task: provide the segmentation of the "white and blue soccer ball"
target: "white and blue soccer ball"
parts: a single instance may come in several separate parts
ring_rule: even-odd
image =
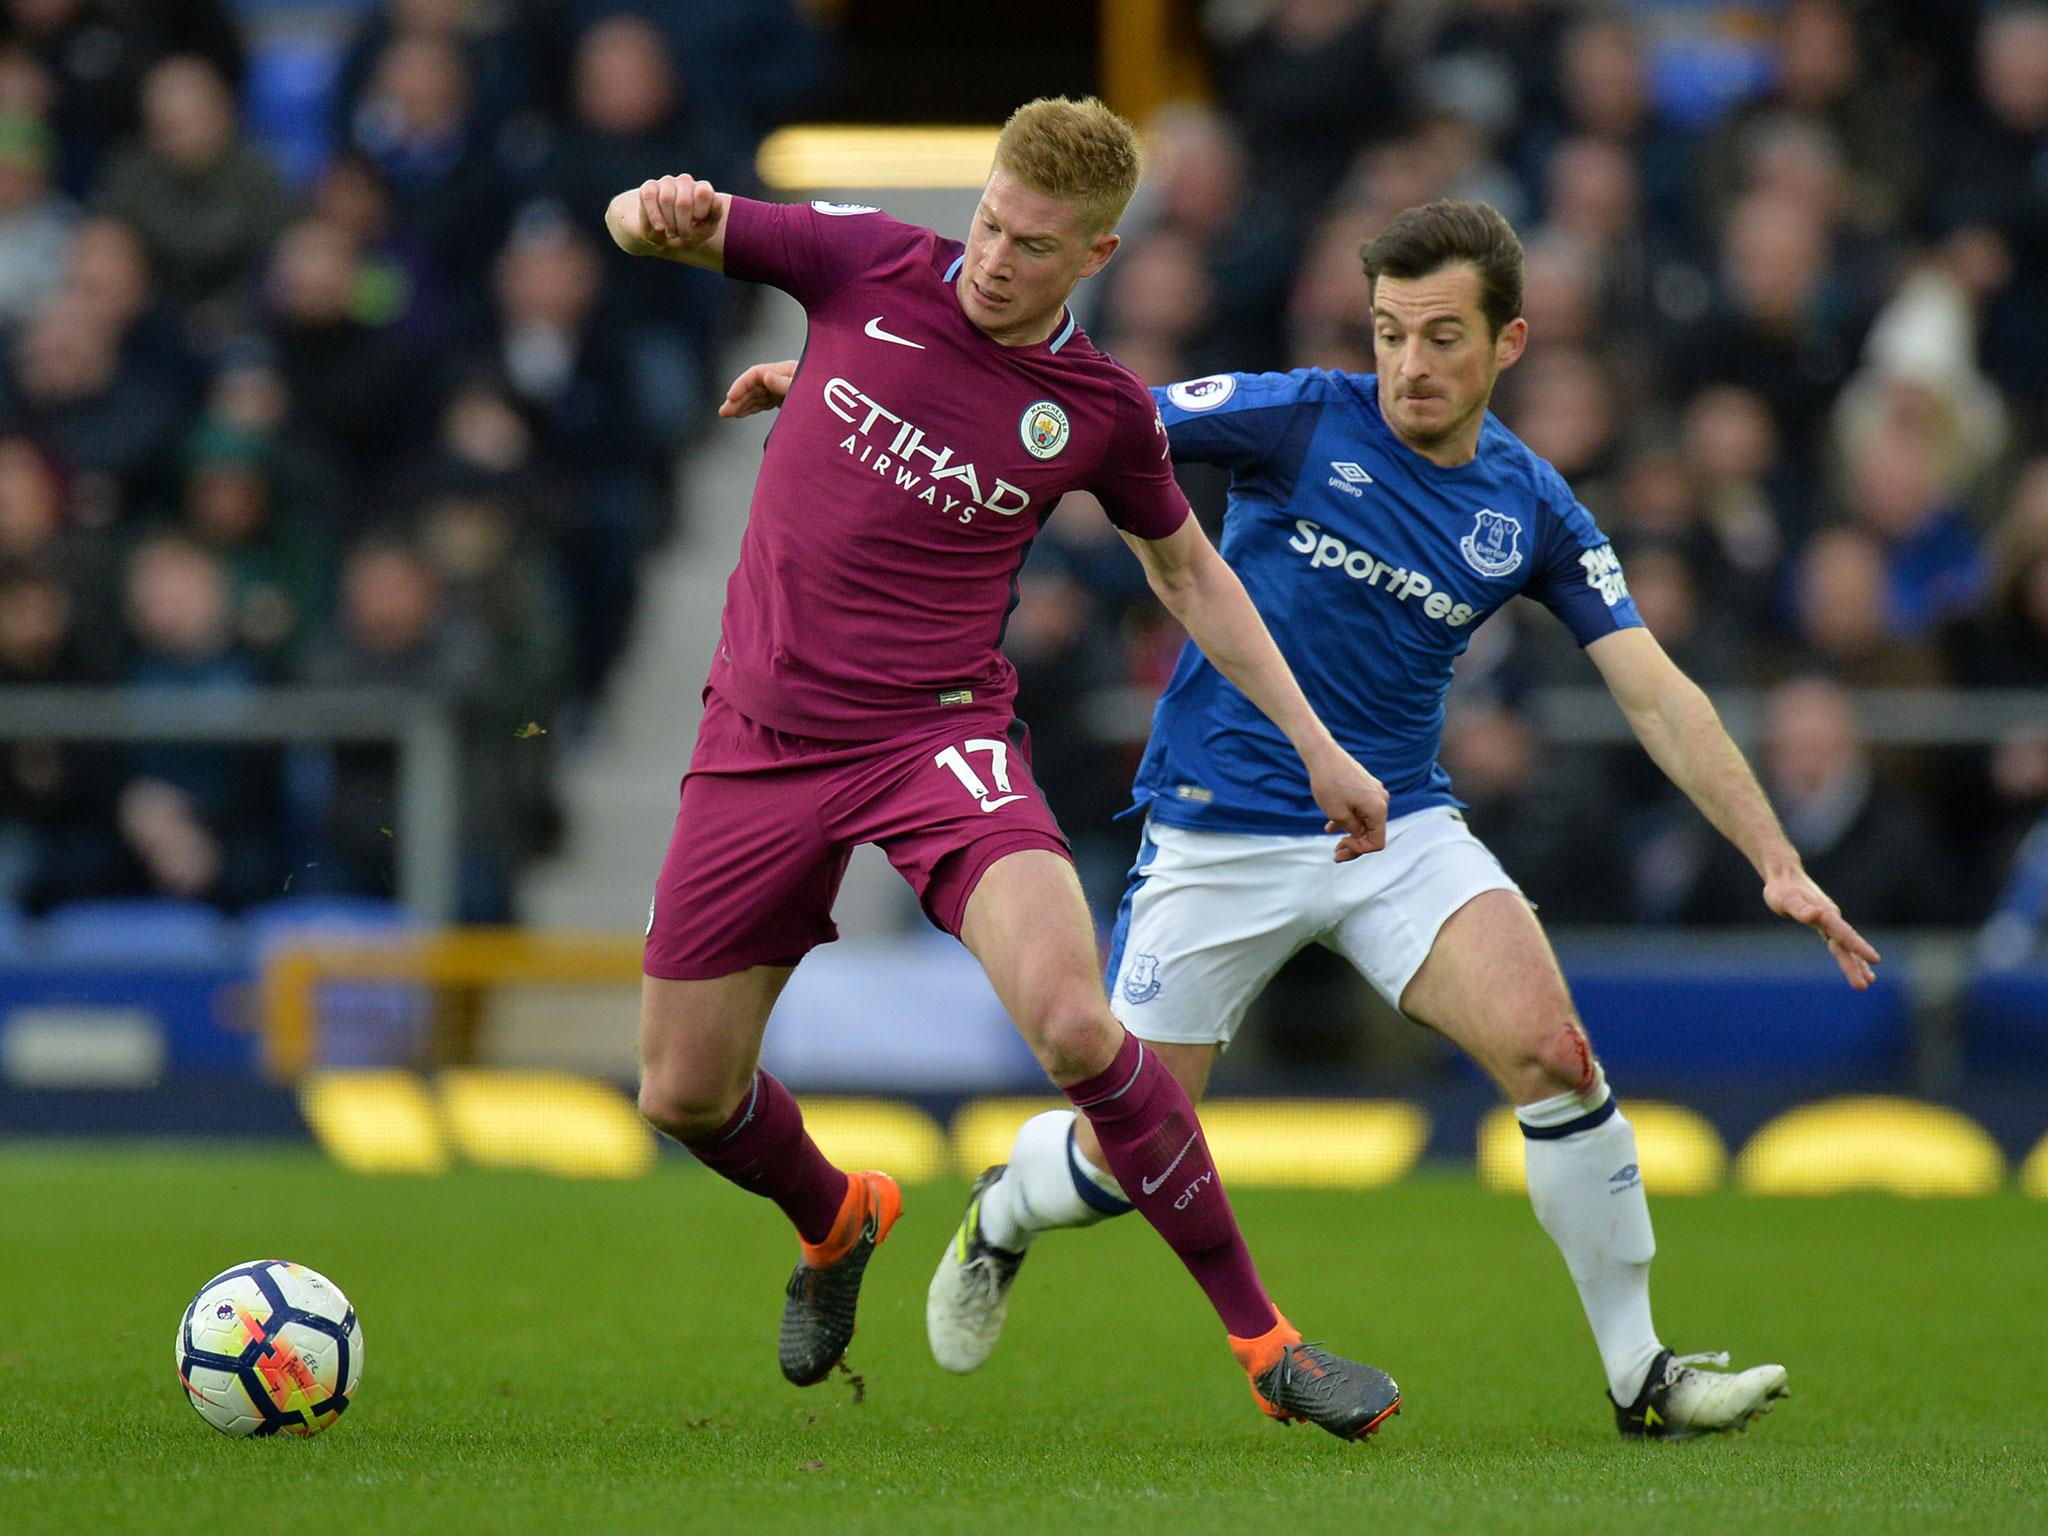
[[[206,1422],[228,1436],[313,1435],[330,1426],[349,1405],[361,1379],[364,1337],[354,1309],[339,1288],[310,1268],[279,1259],[238,1264],[207,1281],[186,1309],[178,1327],[175,1361],[191,1405]]]

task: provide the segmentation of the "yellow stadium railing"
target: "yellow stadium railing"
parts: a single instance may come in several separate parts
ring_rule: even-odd
[[[1162,105],[1175,100],[1206,100],[1209,92],[1198,27],[1192,24],[1193,5],[1184,0],[1112,0],[1101,7],[1100,44],[1101,91],[1110,105],[1132,121],[1141,123]]]
[[[375,941],[310,938],[273,950],[264,960],[261,973],[264,1065],[273,1077],[294,1081],[319,1061],[320,988],[342,982],[412,983],[438,988],[482,988],[519,983],[639,986],[644,940],[633,935],[471,928]]]

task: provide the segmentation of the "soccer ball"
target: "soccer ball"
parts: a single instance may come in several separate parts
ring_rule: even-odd
[[[364,1339],[354,1309],[340,1290],[312,1269],[282,1260],[264,1260],[237,1265],[208,1280],[185,1310],[176,1341],[177,1370],[193,1407],[206,1422],[229,1436],[312,1435],[332,1424],[349,1405],[361,1377]]]

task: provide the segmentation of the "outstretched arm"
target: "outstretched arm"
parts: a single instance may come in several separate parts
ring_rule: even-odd
[[[1343,831],[1335,856],[1339,863],[1384,847],[1388,795],[1383,785],[1338,744],[1308,702],[1236,574],[1219,555],[1196,520],[1190,515],[1175,533],[1154,541],[1123,534],[1144,566],[1152,590],[1182,624],[1208,659],[1287,735],[1308,769],[1315,802],[1329,819],[1329,831]]]
[[[710,183],[683,174],[652,179],[616,195],[606,211],[606,225],[616,244],[630,254],[652,256],[715,271],[723,271],[725,228],[732,197],[715,191]]]
[[[1764,882],[1762,896],[1769,910],[1810,926],[1824,938],[1850,984],[1861,991],[1872,983],[1879,954],[1843,917],[1838,907],[1806,872],[1755,777],[1704,693],[1675,665],[1647,629],[1631,627],[1597,639],[1586,648],[1645,749],[1663,771],[1750,862]]]

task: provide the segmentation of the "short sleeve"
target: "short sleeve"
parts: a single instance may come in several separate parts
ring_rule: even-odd
[[[1257,468],[1282,451],[1306,412],[1311,416],[1320,408],[1321,398],[1310,399],[1315,375],[1293,374],[1219,374],[1176,383],[1152,392],[1177,460],[1212,464],[1242,472]]]
[[[1189,504],[1173,476],[1166,431],[1160,416],[1136,386],[1129,392],[1119,392],[1116,420],[1102,466],[1089,489],[1099,498],[1113,524],[1134,536],[1148,540],[1164,539],[1177,531],[1190,514]]]
[[[774,203],[733,196],[728,213],[724,241],[724,270],[727,275],[779,287],[809,309],[926,233],[864,205],[828,203],[792,204]]]
[[[1623,629],[1643,626],[1627,588],[1624,573],[1608,538],[1555,470],[1539,462],[1536,488],[1544,511],[1544,536],[1525,594],[1546,606],[1566,625],[1581,646]]]

